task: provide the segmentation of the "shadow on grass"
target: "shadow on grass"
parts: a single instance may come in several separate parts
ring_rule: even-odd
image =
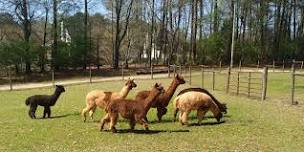
[[[71,114],[67,114],[55,116],[51,116],[50,118],[46,117],[47,118],[40,117],[42,118],[36,118],[39,119],[52,119],[63,118],[76,115],[79,115],[79,113],[69,113]]]
[[[197,116],[195,115],[190,115],[189,118],[189,120],[193,120],[197,119]],[[205,115],[204,119],[215,119],[214,116],[210,115],[206,116]],[[223,118],[231,118],[231,115],[223,115],[222,119]]]
[[[208,122],[202,123],[199,125],[198,123],[194,123],[188,125],[190,126],[208,126],[219,125],[223,123],[225,123],[225,121],[221,121],[219,122]]]
[[[128,133],[141,134],[151,134],[166,133],[172,133],[187,132],[191,132],[188,130],[135,130],[131,131],[130,129],[120,129],[115,133],[120,134]],[[106,130],[105,132],[111,132],[110,130]]]
[[[159,122],[160,121],[156,120],[149,121],[149,124],[162,123],[172,123],[173,122],[173,118],[171,119],[164,119]]]

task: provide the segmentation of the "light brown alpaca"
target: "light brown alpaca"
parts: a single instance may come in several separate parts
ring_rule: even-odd
[[[128,94],[131,89],[136,87],[137,86],[133,79],[131,79],[129,78],[125,84],[125,85],[121,90],[120,92],[108,92],[101,90],[95,90],[88,93],[86,97],[86,107],[83,109],[81,114],[85,123],[86,119],[86,115],[88,111],[92,120],[93,119],[93,115],[96,109],[96,107],[98,107],[102,109],[105,109],[109,102],[113,100],[126,98]]]
[[[100,130],[102,131],[104,127],[105,123],[111,122],[110,123],[110,128],[112,132],[116,132],[116,130],[115,126],[117,122],[119,114],[124,118],[129,120],[131,131],[134,129],[136,122],[141,124],[147,130],[149,129],[147,121],[145,119],[146,115],[152,104],[152,103],[157,96],[162,92],[163,92],[163,87],[160,85],[156,83],[150,92],[149,96],[143,100],[134,100],[120,99],[112,101],[111,101],[106,109],[107,114],[105,116],[102,120],[101,122],[101,126]]]
[[[193,110],[197,110],[198,125],[199,124],[200,125],[203,118],[208,111],[209,109],[213,114],[214,116],[217,120],[219,122],[222,116],[222,114],[219,108],[209,95],[201,92],[189,91],[191,92],[187,92],[180,95],[175,98],[173,103],[174,107],[174,122],[176,117],[178,110],[180,111],[179,118],[180,123],[183,125],[188,125],[188,114]]]
[[[185,81],[183,77],[177,74],[174,78],[167,90],[163,93],[158,96],[155,100],[152,105],[152,108],[157,108],[157,116],[160,123],[161,120],[163,115],[165,115],[167,111],[167,107],[174,93],[178,86],[185,83]],[[142,100],[148,97],[150,91],[141,91],[137,93],[136,98],[138,100]],[[147,118],[146,119],[147,121]]]

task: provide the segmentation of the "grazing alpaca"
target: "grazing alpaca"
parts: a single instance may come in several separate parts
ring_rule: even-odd
[[[95,111],[97,106],[102,109],[105,109],[108,104],[111,100],[122,99],[126,98],[128,94],[131,89],[136,87],[137,86],[133,79],[131,79],[129,78],[125,84],[125,85],[121,90],[120,92],[107,92],[100,90],[95,90],[88,93],[86,97],[86,107],[83,109],[81,114],[85,123],[86,119],[86,114],[88,111],[91,118],[92,119],[93,119],[93,115]]]
[[[222,117],[222,114],[218,106],[208,94],[202,92],[192,91],[191,91],[183,93],[175,98],[173,103],[174,107],[174,122],[178,111],[180,109],[179,120],[183,126],[185,124],[187,125],[188,123],[187,118],[188,120],[188,115],[191,111],[192,110],[197,110],[198,124],[200,125],[201,122],[205,114],[210,110],[213,114],[217,121],[219,122]]]
[[[203,88],[189,88],[185,89],[179,92],[177,96],[178,96],[187,92],[191,92],[189,91],[196,92],[201,92],[206,94],[210,96],[215,103],[216,103],[219,108],[220,108],[221,112],[226,114],[227,112],[227,107],[225,103],[223,103],[223,104],[218,101],[209,91]]]
[[[163,115],[165,115],[167,111],[167,107],[175,91],[180,84],[184,84],[185,82],[186,81],[182,77],[177,74],[174,78],[171,84],[167,90],[163,93],[158,96],[155,100],[152,105],[153,108],[157,108],[157,116],[160,123],[161,120]],[[142,91],[137,93],[136,98],[138,100],[142,100],[148,97],[150,91]],[[145,118],[146,120],[148,119],[146,118]]]
[[[149,96],[143,100],[132,100],[122,99],[111,101],[106,109],[107,114],[105,116],[102,120],[101,122],[101,126],[100,130],[102,131],[104,127],[105,123],[111,122],[110,123],[110,128],[112,132],[116,132],[116,130],[115,126],[117,122],[119,114],[124,118],[129,119],[129,123],[130,125],[131,131],[133,130],[137,122],[141,124],[147,130],[149,129],[147,121],[145,119],[146,115],[152,104],[152,103],[157,96],[162,92],[163,92],[163,87],[160,85],[156,83],[153,88],[150,92]]]
[[[47,113],[49,119],[51,116],[51,111],[50,106],[54,106],[61,93],[66,91],[65,90],[64,87],[60,85],[56,85],[56,88],[54,94],[50,95],[37,95],[31,96],[26,99],[25,103],[27,106],[30,105],[30,108],[28,113],[31,118],[34,119],[36,118],[35,113],[38,105],[43,106],[44,106],[44,112],[43,117],[44,119]]]

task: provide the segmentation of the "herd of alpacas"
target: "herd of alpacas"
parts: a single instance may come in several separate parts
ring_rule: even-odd
[[[147,114],[150,108],[156,108],[158,121],[161,122],[162,118],[167,112],[167,107],[178,86],[186,83],[183,77],[177,74],[173,79],[169,87],[165,90],[161,84],[155,83],[151,89],[138,92],[135,99],[125,99],[131,90],[137,86],[134,80],[129,78],[123,87],[119,92],[114,92],[99,90],[95,90],[88,93],[86,97],[86,107],[82,110],[81,115],[85,123],[88,112],[92,120],[96,108],[104,109],[106,113],[100,122],[100,131],[104,131],[104,125],[109,124],[109,128],[113,133],[117,131],[115,126],[118,120],[119,115],[124,118],[129,120],[130,132],[134,130],[136,123],[141,124],[145,130],[149,130],[148,123]],[[179,122],[183,125],[188,125],[188,115],[193,110],[197,110],[197,114],[198,124],[200,125],[206,113],[210,110],[213,114],[218,123],[225,113],[227,113],[227,109],[226,104],[221,103],[209,92],[205,89],[201,88],[188,88],[179,92],[173,101],[174,117],[174,122],[179,111]],[[51,106],[54,106],[61,93],[65,92],[64,86],[57,85],[54,94],[50,95],[35,95],[27,98],[25,102],[30,108],[28,114],[32,119],[36,119],[35,113],[38,105],[44,107],[43,119],[47,116],[51,118]]]

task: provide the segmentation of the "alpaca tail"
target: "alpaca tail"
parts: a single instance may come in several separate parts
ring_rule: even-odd
[[[30,104],[30,100],[28,99],[26,99],[25,104],[28,106]]]
[[[173,121],[175,122],[176,121],[176,117],[179,110],[178,105],[178,98],[179,97],[175,98],[173,104],[174,114]]]

